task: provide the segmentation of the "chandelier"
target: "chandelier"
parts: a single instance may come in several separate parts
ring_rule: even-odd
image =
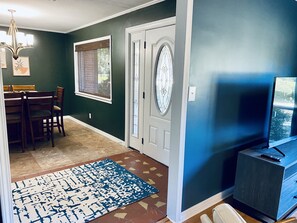
[[[9,25],[9,29],[7,33],[4,31],[0,31],[0,48],[5,48],[9,50],[12,54],[13,58],[16,60],[20,51],[20,50],[28,48],[33,47],[33,43],[34,39],[33,35],[29,34],[26,34],[26,35],[22,32],[18,32],[18,31],[13,15],[13,13],[17,11],[11,9],[7,10],[11,13],[11,20]]]

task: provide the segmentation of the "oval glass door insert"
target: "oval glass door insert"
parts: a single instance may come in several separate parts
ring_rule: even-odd
[[[171,100],[172,91],[173,79],[173,60],[172,55],[170,49],[168,45],[163,45],[160,50],[159,56],[157,58],[157,64],[155,78],[155,93],[157,105],[160,112],[163,116],[167,111],[168,110]]]

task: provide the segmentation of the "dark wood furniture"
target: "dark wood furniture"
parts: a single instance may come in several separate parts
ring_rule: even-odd
[[[25,130],[24,109],[24,95],[25,94],[21,93],[8,92],[4,94],[4,98],[6,115],[6,121],[8,126],[10,125],[14,125],[16,126],[15,131],[16,134],[8,134],[9,143],[21,143],[22,147],[22,152],[24,152],[25,144]]]
[[[35,140],[38,139],[51,139],[52,145],[52,147],[54,147],[53,124],[53,110],[54,92],[26,92],[27,111],[27,115],[28,115],[32,142],[34,150],[35,148]],[[38,136],[35,132],[33,126],[33,122],[40,122],[44,129],[44,134]]]
[[[281,145],[277,146],[286,156],[282,158],[280,162],[275,161],[261,157],[261,154],[266,153],[272,154],[275,156],[281,156],[274,148],[265,149],[260,149],[256,150],[252,149],[241,151],[238,156],[236,174],[234,194],[234,199],[247,206],[275,220],[278,220],[283,218],[292,210],[297,206],[297,140],[294,140]]]
[[[61,130],[62,128],[63,136],[65,136],[64,125],[63,117],[64,111],[63,112],[64,105],[63,107],[64,101],[64,88],[59,86],[57,86],[56,91],[55,104],[53,108],[54,110],[54,115],[56,116],[56,120],[54,122],[54,127],[58,127],[59,133],[61,133]]]
[[[11,85],[3,85],[3,90],[6,92],[13,90],[11,89]]]

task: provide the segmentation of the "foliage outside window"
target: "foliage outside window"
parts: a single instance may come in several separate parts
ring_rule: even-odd
[[[296,78],[282,78],[284,79],[279,79],[276,83],[272,114],[271,124],[270,131],[270,142],[274,142],[291,136],[292,130],[292,121],[295,105],[295,100]]]
[[[111,70],[111,36],[104,37],[81,42],[74,43],[74,47],[75,81],[75,94],[81,96],[109,103],[111,103],[112,99],[112,93]]]
[[[273,109],[273,115],[272,119],[271,124],[270,141],[272,142],[276,141],[289,137],[291,132],[291,129],[292,111],[287,110],[278,108],[277,107]]]

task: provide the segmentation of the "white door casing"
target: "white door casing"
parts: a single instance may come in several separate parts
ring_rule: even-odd
[[[0,182],[0,187],[1,207],[2,219],[3,223],[9,223],[13,222],[13,207],[12,202],[11,181],[9,154],[8,140],[7,133],[6,119],[5,108],[4,98],[3,85],[3,81],[2,70],[0,66],[0,177],[1,175]],[[0,63],[1,65],[1,60]]]
[[[168,97],[164,104],[164,100],[157,101],[156,92],[156,68],[163,64],[158,62],[158,60],[163,49],[167,52],[170,64],[170,73],[172,76],[173,68],[173,57],[175,30],[175,19],[171,18],[142,26],[128,29],[132,31],[126,31],[126,38],[128,39],[127,56],[129,58],[126,62],[128,77],[128,101],[129,106],[128,113],[128,134],[127,145],[143,153],[168,166],[169,165],[170,133],[171,105],[171,94],[167,94]],[[162,83],[166,85],[165,79],[160,78],[160,71],[158,76]],[[173,80],[171,75],[171,82],[169,90],[171,90]],[[163,88],[159,86],[159,90]]]
[[[129,105],[130,97],[130,72],[129,61],[130,37],[132,33],[169,25],[176,25],[175,48],[174,77],[174,85],[172,109],[171,134],[171,146],[168,181],[167,206],[167,215],[170,220],[177,223],[182,222],[191,217],[200,211],[189,209],[182,212],[182,201],[183,183],[185,130],[187,107],[188,85],[190,66],[191,37],[192,31],[193,0],[177,0],[177,4],[176,17],[173,17],[136,26],[127,28],[125,32],[125,86],[125,145],[129,147],[130,143],[129,128],[130,128],[129,119],[131,111]]]

